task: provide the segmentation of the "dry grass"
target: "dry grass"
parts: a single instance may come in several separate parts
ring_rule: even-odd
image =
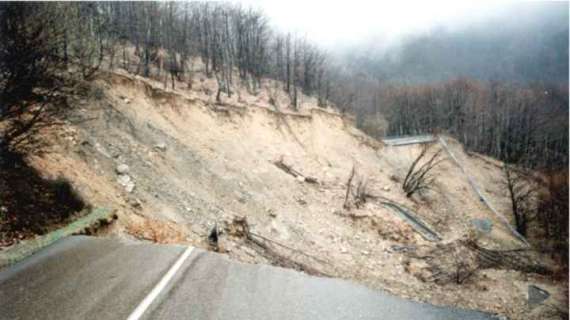
[[[149,218],[145,218],[140,220],[129,223],[126,227],[126,232],[136,238],[163,244],[176,243],[183,243],[187,242],[187,238],[182,230],[176,224]]]

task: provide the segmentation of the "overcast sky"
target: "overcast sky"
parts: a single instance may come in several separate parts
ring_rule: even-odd
[[[334,0],[234,0],[245,5],[262,9],[270,19],[272,25],[282,30],[296,32],[300,35],[305,35],[325,48],[344,46],[372,38],[388,44],[406,34],[428,31],[433,28],[442,26],[451,29],[460,26],[467,26],[486,20],[500,17],[511,18],[516,18],[520,11],[527,11],[534,5],[528,2],[498,1],[469,1],[459,0],[443,1],[353,0],[338,1]]]

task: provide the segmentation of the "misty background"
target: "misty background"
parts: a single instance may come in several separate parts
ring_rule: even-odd
[[[295,1],[279,2],[264,0],[245,0],[238,3],[261,10],[268,16],[271,26],[283,32],[291,32],[304,37],[320,46],[340,65],[348,65],[353,71],[362,72],[380,81],[415,83],[445,80],[463,76],[483,80],[502,80],[526,83],[531,82],[559,83],[568,81],[568,20],[569,9],[568,2],[494,2],[434,1],[415,3],[389,3],[359,0],[347,2]]]

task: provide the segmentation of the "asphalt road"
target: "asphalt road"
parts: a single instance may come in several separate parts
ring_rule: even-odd
[[[152,292],[158,293],[142,314],[141,319],[346,319],[494,319],[489,315],[479,312],[440,307],[408,301],[380,291],[374,291],[347,281],[309,276],[294,271],[263,265],[249,265],[232,261],[221,255],[193,248],[189,256],[186,247],[170,245],[158,245],[79,236],[74,236],[60,241],[27,259],[7,269],[0,272],[0,319],[127,319]],[[164,275],[169,273],[173,274],[171,278]],[[178,261],[179,268],[174,268]],[[168,270],[176,269],[175,273]]]
[[[387,145],[394,146],[399,146],[415,144],[421,144],[428,143],[436,141],[435,137],[432,135],[418,135],[414,136],[402,136],[386,137],[381,140]]]

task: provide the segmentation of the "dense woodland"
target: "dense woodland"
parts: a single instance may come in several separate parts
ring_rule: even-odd
[[[305,39],[291,34],[282,34],[271,29],[267,19],[262,12],[227,3],[195,2],[125,2],[84,3],[4,4],[0,7],[2,18],[0,73],[0,85],[3,103],[2,114],[8,114],[9,105],[32,92],[35,83],[54,70],[75,70],[86,79],[100,68],[121,68],[133,73],[163,79],[166,85],[174,85],[174,80],[191,81],[195,58],[200,57],[205,75],[216,78],[219,85],[218,100],[221,94],[231,95],[234,87],[243,85],[255,91],[264,77],[282,81],[284,89],[290,94],[293,108],[298,106],[298,91],[317,96],[321,107],[331,102],[343,110],[358,114],[358,125],[374,135],[400,135],[424,133],[436,130],[446,131],[462,141],[468,148],[508,161],[533,167],[568,166],[568,124],[568,82],[517,84],[513,82],[476,80],[464,77],[426,84],[404,84],[380,80],[375,68],[366,74],[360,66],[343,65],[329,59],[327,54]],[[372,120],[381,114],[388,123],[387,129]],[[568,41],[557,46],[568,50]],[[361,66],[367,65],[365,60],[358,60]]]
[[[422,54],[438,57],[437,51],[424,49],[448,43],[459,46],[462,42],[448,35],[427,41],[420,39],[401,48],[398,68],[381,61],[351,63],[333,58],[303,37],[289,33],[281,33],[272,29],[266,16],[260,11],[225,2],[83,2],[78,3],[0,3],[0,100],[1,146],[8,148],[29,131],[54,104],[57,93],[70,78],[88,79],[99,70],[121,68],[131,73],[159,79],[167,86],[175,86],[176,80],[185,82],[191,87],[196,60],[200,60],[204,75],[217,79],[218,88],[216,95],[218,102],[224,95],[231,96],[237,86],[243,86],[254,92],[259,89],[262,78],[271,78],[281,81],[283,88],[291,97],[291,107],[297,110],[299,93],[316,96],[320,107],[333,105],[342,111],[356,113],[358,126],[375,136],[446,132],[463,142],[467,148],[527,168],[539,169],[548,174],[551,195],[541,201],[542,210],[567,225],[568,111],[568,84],[567,80],[568,28],[546,39],[548,59],[537,60],[538,64],[523,70],[525,81],[514,82],[518,77],[498,77],[498,82],[457,70],[432,81],[415,82],[389,81],[403,71],[407,74],[426,71],[412,65]],[[560,70],[560,66],[567,66],[562,76],[540,77],[533,80],[533,76]],[[479,34],[476,42],[485,47],[485,37]],[[468,70],[478,70],[477,62],[471,62]],[[567,239],[567,232],[565,228],[557,232]],[[494,47],[501,42],[500,38],[491,40]],[[565,196],[566,205],[559,199],[551,199]],[[527,54],[540,56],[541,50]]]
[[[2,6],[3,25],[3,50],[5,55],[14,50],[15,36],[23,36],[18,31],[27,32],[30,37],[50,37],[48,59],[79,64],[85,77],[100,67],[121,68],[133,73],[147,76],[160,76],[166,74],[179,80],[191,78],[191,57],[201,57],[206,75],[216,77],[222,90],[229,95],[236,79],[255,89],[263,76],[283,81],[286,89],[293,96],[298,88],[309,94],[324,95],[325,55],[313,45],[304,39],[290,34],[278,34],[269,29],[266,17],[261,12],[226,3],[198,2],[149,2],[145,3],[127,2],[106,2],[101,3],[18,4]],[[135,60],[128,52],[130,47],[134,48]],[[27,30],[15,30],[23,27]],[[9,78],[3,76],[4,82]]]
[[[468,149],[495,157],[509,162],[531,167],[549,168],[553,166],[564,167],[568,162],[568,135],[562,134],[568,130],[568,87],[535,85],[529,86],[518,86],[502,82],[483,82],[465,78],[460,78],[441,83],[409,86],[382,85],[375,91],[370,105],[372,109],[360,116],[361,125],[373,133],[375,123],[366,120],[367,113],[376,113],[385,117],[388,123],[382,132],[374,132],[380,135],[411,135],[444,130],[460,140]]]

